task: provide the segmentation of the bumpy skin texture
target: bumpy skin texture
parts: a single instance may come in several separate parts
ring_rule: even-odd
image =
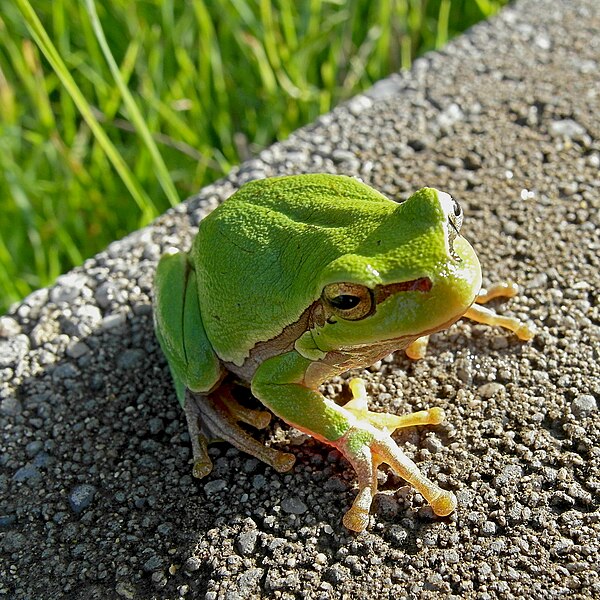
[[[190,260],[197,268],[199,300],[207,335],[217,355],[225,361],[240,365],[254,344],[274,338],[288,325],[296,320],[309,305],[319,298],[325,285],[337,281],[359,283],[369,287],[417,278],[425,274],[438,274],[441,282],[447,279],[456,292],[470,294],[469,305],[475,296],[469,288],[479,286],[461,274],[454,276],[443,266],[448,260],[446,242],[439,226],[443,219],[435,190],[425,188],[413,196],[410,203],[397,204],[359,181],[348,177],[327,175],[302,175],[249,182],[202,222],[190,254]],[[429,309],[429,314],[446,315],[453,294],[439,294],[441,301]],[[476,258],[471,250],[466,268],[480,270]],[[374,342],[368,333],[374,329],[364,322],[363,343]],[[431,323],[414,322],[415,333],[427,330]]]
[[[194,475],[202,478],[213,468],[205,446],[212,438],[224,439],[282,471],[292,468],[294,456],[261,445],[237,424],[241,421],[261,429],[268,424],[268,413],[246,409],[235,400],[233,376],[251,386],[252,393],[270,410],[291,425],[337,448],[357,471],[359,491],[344,519],[345,526],[359,532],[367,527],[372,498],[377,490],[377,467],[384,462],[420,491],[438,515],[447,515],[456,507],[456,496],[426,479],[390,437],[395,429],[418,424],[439,424],[444,414],[439,408],[404,417],[368,411],[365,386],[353,385],[353,400],[341,407],[317,391],[323,381],[350,368],[366,366],[396,350],[409,347],[420,337],[447,327],[463,315],[493,324],[498,320],[494,313],[471,307],[481,287],[481,268],[472,247],[459,235],[462,211],[448,195],[426,187],[398,205],[355,179],[330,175],[301,175],[250,182],[203,221],[189,255],[174,253],[162,258],[156,276],[155,320],[158,338],[169,361],[177,392],[186,413],[194,457]],[[500,324],[518,332],[522,324],[506,318]],[[420,343],[413,355],[423,354],[425,345]]]

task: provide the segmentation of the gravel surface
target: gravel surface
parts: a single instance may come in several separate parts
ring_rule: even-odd
[[[599,328],[600,4],[597,0],[532,0],[519,2],[438,52],[417,61],[410,73],[392,76],[238,169],[145,229],[115,243],[49,288],[34,293],[0,320],[0,554],[0,596],[13,599],[104,598],[442,598],[600,598],[599,554],[600,536],[600,332]],[[187,430],[152,330],[151,305],[153,268],[167,246],[188,248],[198,221],[244,182],[257,177],[316,170],[357,175],[393,198],[402,198],[425,184],[448,191],[460,200],[466,213],[464,232],[479,253],[487,283],[511,278],[523,286],[519,297],[496,306],[502,312],[534,321],[540,333],[527,345],[503,331],[464,321],[432,339],[427,358],[415,363],[398,354],[364,374],[375,406],[401,412],[442,405],[449,418],[444,426],[406,430],[397,440],[430,476],[457,493],[460,508],[448,519],[435,518],[420,496],[392,475],[383,475],[369,530],[357,536],[343,529],[340,518],[353,499],[354,475],[337,453],[277,422],[268,433],[273,443],[298,455],[295,469],[284,476],[223,443],[211,448],[216,468],[205,481],[192,480]],[[340,378],[324,386],[328,395],[341,398],[346,394]]]

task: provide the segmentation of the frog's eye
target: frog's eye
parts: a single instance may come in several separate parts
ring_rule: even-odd
[[[322,299],[331,312],[341,318],[348,320],[359,320],[364,318],[371,314],[374,310],[375,304],[372,291],[368,288],[361,285],[349,283],[334,283],[325,286],[322,295]]]

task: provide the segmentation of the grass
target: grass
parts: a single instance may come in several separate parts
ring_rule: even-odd
[[[30,0],[4,0],[0,16],[0,312],[36,288],[50,284],[57,276],[105,247],[108,243],[143,225],[174,204],[225,173],[233,166],[395,70],[409,68],[416,54],[444,45],[452,36],[497,11],[508,0],[197,0],[190,2],[171,0],[106,0],[57,0],[30,4]]]

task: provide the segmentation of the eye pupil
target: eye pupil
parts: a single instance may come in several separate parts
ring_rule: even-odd
[[[330,299],[331,305],[340,310],[349,310],[357,306],[360,302],[360,297],[352,295],[346,294],[342,294]]]
[[[456,217],[458,217],[462,215],[462,210],[458,202],[454,201],[454,213]]]

